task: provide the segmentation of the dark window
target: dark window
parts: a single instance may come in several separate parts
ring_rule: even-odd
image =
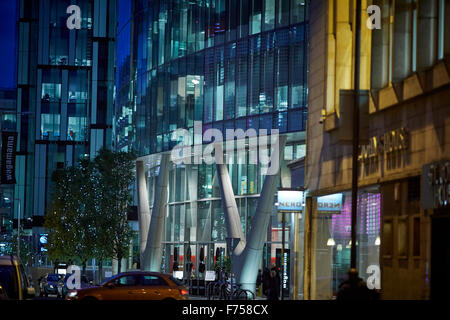
[[[146,275],[142,277],[142,284],[145,286],[166,286],[168,285],[166,281],[160,277],[156,276]]]
[[[413,226],[414,230],[413,249],[413,255],[416,256],[420,256],[420,238],[421,240],[420,231],[420,219],[419,217],[415,217],[414,220],[414,224]]]
[[[420,176],[416,176],[418,177],[409,178],[408,181],[408,201],[416,201],[420,200]]]
[[[13,266],[0,266],[0,284],[3,288],[4,292],[7,294],[10,299],[18,299],[18,291],[16,273]]]
[[[392,221],[390,220],[388,221],[384,221],[383,226],[383,238],[382,242],[383,246],[383,255],[386,255],[391,256],[393,251],[393,229]]]
[[[123,276],[115,280],[114,283],[119,286],[137,286],[139,283],[139,277],[135,275],[126,275],[128,276]]]

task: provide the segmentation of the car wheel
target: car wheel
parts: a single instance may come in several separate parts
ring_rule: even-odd
[[[168,301],[173,302],[171,301],[176,301],[176,299],[172,298],[166,298],[161,301]]]

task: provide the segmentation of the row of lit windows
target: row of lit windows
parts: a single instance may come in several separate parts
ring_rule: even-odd
[[[173,0],[145,1],[137,0],[135,6],[134,21],[135,38],[153,44],[139,47],[136,51],[136,55],[140,72],[151,69],[173,59],[197,52],[206,48],[232,41],[262,32],[303,22],[308,19],[308,0],[302,0],[204,0],[182,1]]]
[[[283,132],[304,130],[304,123],[306,119],[307,87],[307,78],[305,34],[307,31],[303,23],[292,27],[254,36],[239,42],[208,49],[197,54],[176,60],[137,78],[136,87],[136,112],[135,116],[136,140],[142,146],[138,148],[143,154],[168,150],[169,134],[178,128],[192,128],[195,121],[202,121],[204,130],[211,127],[223,130],[230,128],[278,129]],[[130,87],[124,87],[119,92],[119,104],[125,105],[129,95],[124,94]]]

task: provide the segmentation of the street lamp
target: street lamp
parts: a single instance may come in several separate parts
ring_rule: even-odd
[[[359,110],[360,80],[360,61],[361,31],[361,0],[356,0],[356,26],[355,30],[356,34],[355,39],[355,53],[354,96],[355,101],[353,111],[353,137],[352,160],[352,199],[351,222],[351,268],[356,268],[356,239],[357,217],[358,178],[358,163],[359,141],[359,123],[360,119]]]
[[[18,217],[17,234],[17,256],[20,260],[20,224],[21,206],[21,202],[20,198],[15,198],[13,199],[18,201]]]

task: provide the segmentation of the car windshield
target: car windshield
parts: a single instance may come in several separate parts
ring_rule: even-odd
[[[47,281],[58,281],[60,280],[60,276],[55,274],[51,274],[53,275],[48,275],[47,277]]]
[[[183,285],[182,281],[179,281],[181,280],[175,278],[172,276],[168,277],[170,278],[170,280],[178,286],[182,286]]]
[[[16,278],[16,274],[13,266],[0,266],[0,284],[3,288],[4,292],[7,294],[10,299],[17,299],[18,297],[18,291]]]
[[[104,285],[115,278],[117,278],[117,275],[115,275],[115,276],[107,278],[108,279],[103,280],[100,284],[100,286],[103,286]]]

